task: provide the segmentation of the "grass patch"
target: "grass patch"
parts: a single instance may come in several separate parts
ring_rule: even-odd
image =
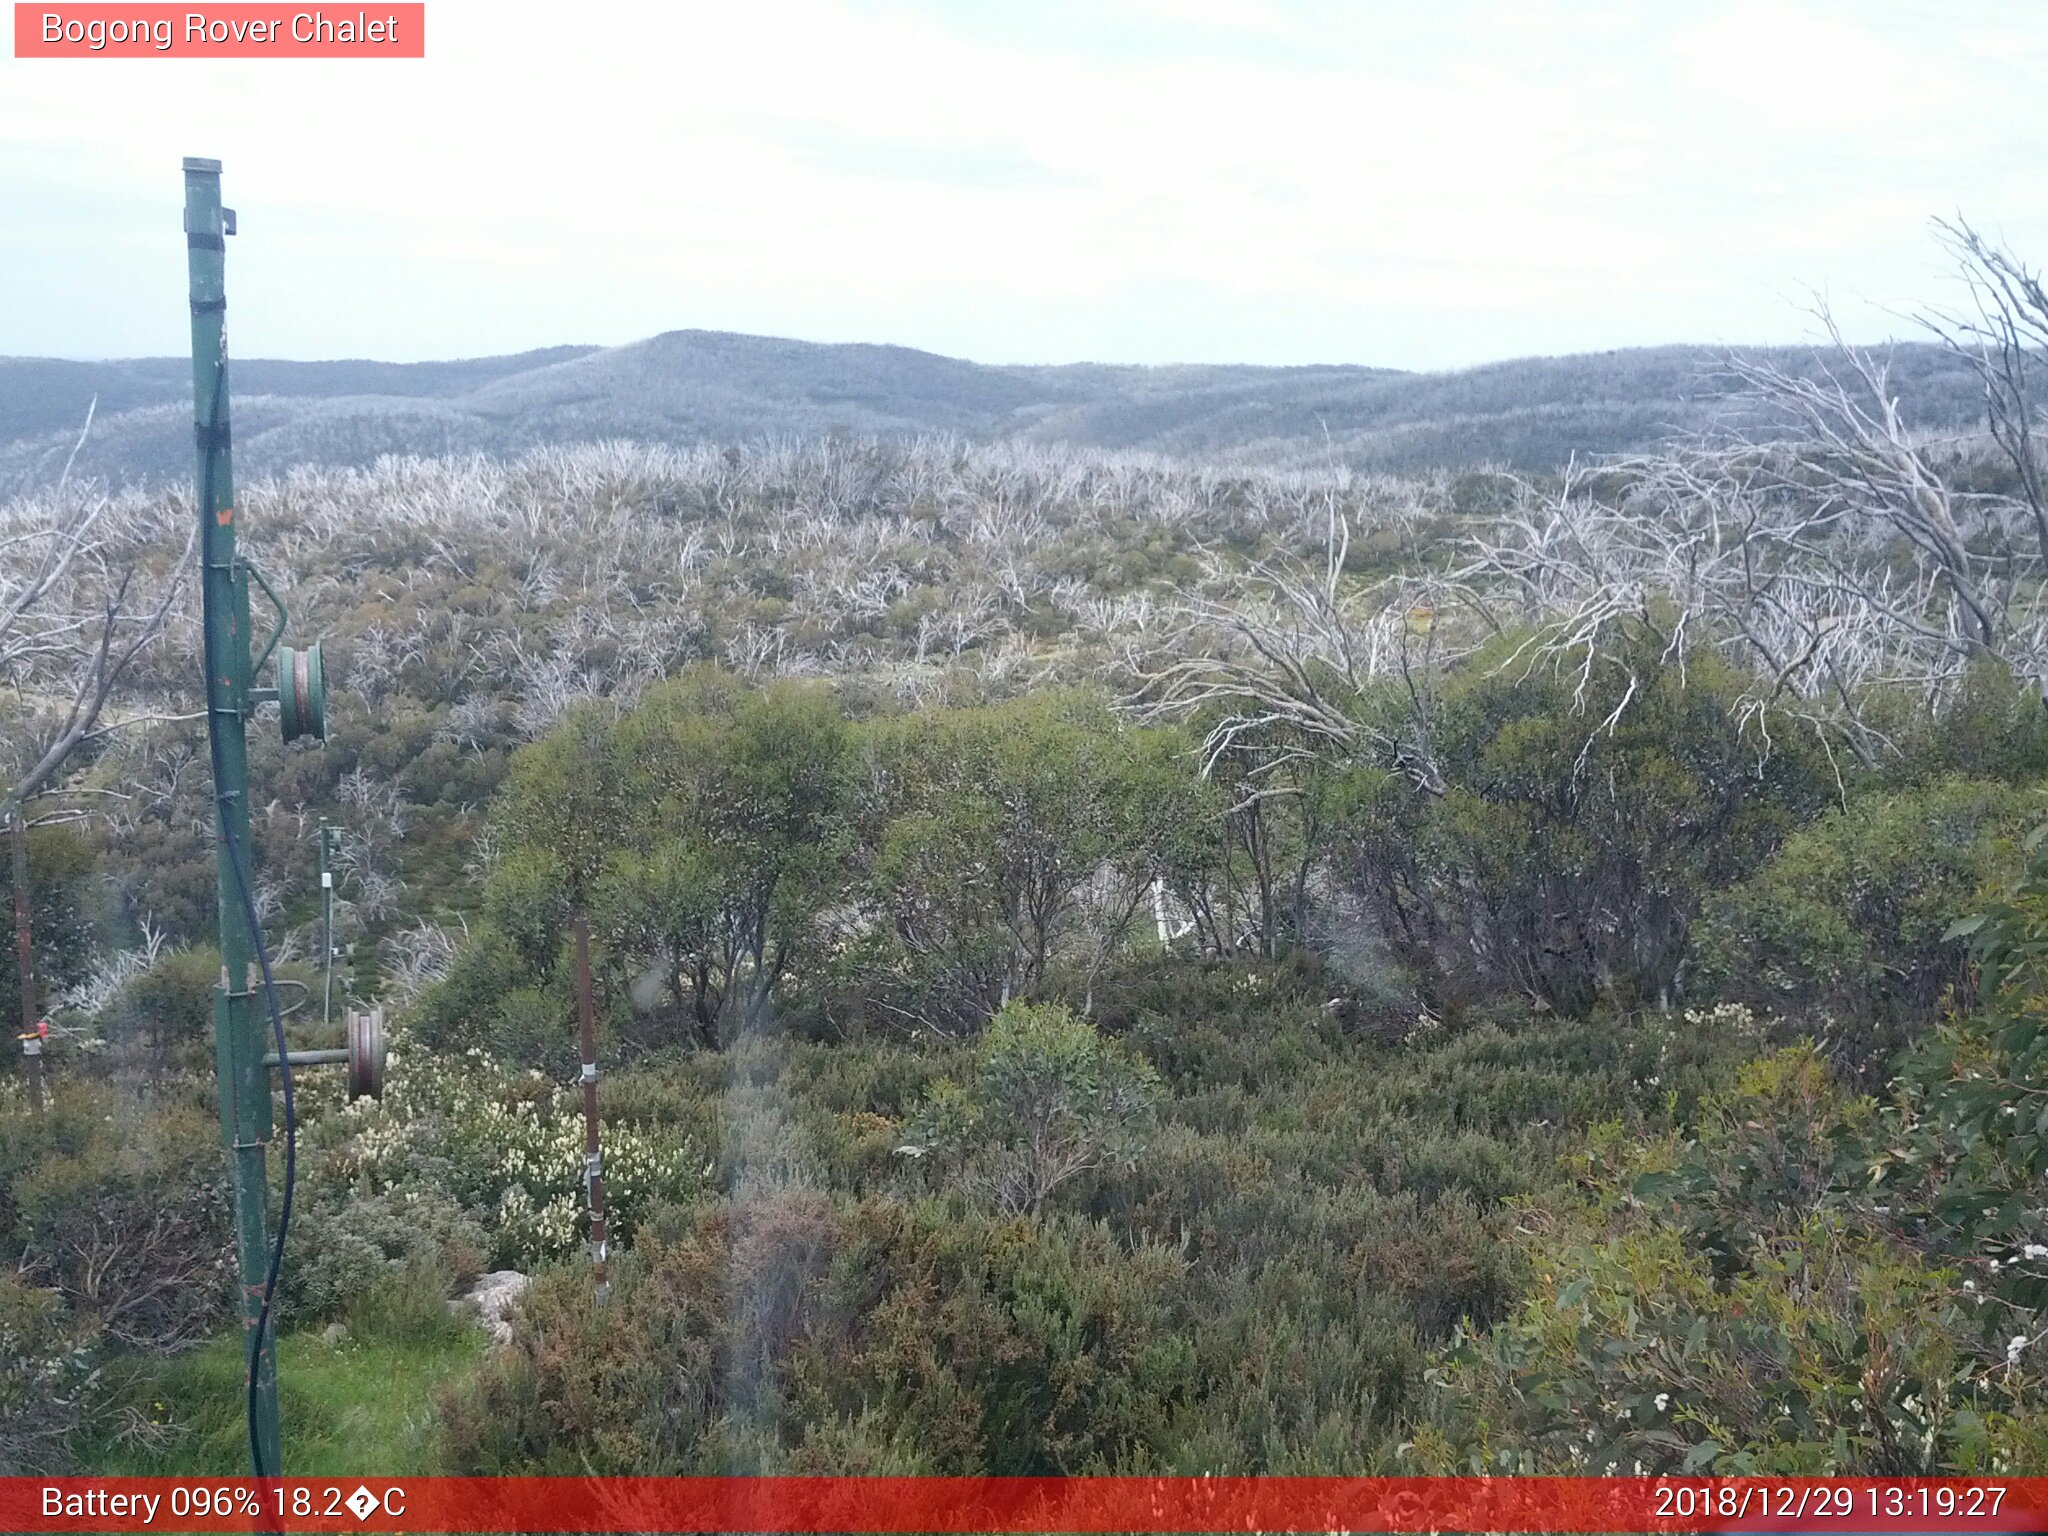
[[[278,1343],[285,1472],[293,1476],[429,1475],[440,1471],[434,1452],[437,1389],[473,1370],[484,1354],[484,1334],[474,1328],[406,1342],[350,1337],[331,1345],[316,1331],[286,1334]],[[240,1336],[224,1335],[195,1351],[148,1365],[132,1382],[125,1398],[143,1419],[167,1426],[168,1440],[158,1448],[133,1439],[97,1447],[82,1459],[105,1475],[239,1476],[249,1471]]]

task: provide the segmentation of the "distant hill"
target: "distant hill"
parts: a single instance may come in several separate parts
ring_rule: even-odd
[[[890,345],[829,345],[691,329],[615,348],[561,347],[496,358],[412,364],[235,360],[233,378],[237,472],[245,478],[303,464],[364,465],[387,453],[511,453],[546,443],[618,438],[680,444],[828,433],[1019,438],[1282,466],[1345,462],[1362,469],[1398,471],[1491,464],[1541,471],[1577,455],[1631,451],[1726,419],[1729,406],[1718,350],[1679,346],[1514,361],[1454,372],[1416,373],[1352,366],[987,366]],[[99,410],[75,472],[117,482],[182,478],[190,473],[190,363],[184,358],[99,362],[0,357],[0,491],[30,486],[59,472],[94,396]],[[1910,416],[1942,430],[1975,422],[1982,408],[1971,371],[1936,347],[1909,343],[1892,349],[1894,375]],[[1812,366],[1811,349],[1777,348],[1768,353],[1789,368]]]

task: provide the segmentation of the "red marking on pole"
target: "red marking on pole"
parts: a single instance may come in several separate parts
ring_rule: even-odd
[[[226,507],[219,510],[216,515],[217,524],[224,527],[229,525],[233,518],[233,507]]]

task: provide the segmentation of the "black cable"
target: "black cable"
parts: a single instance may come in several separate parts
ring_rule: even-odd
[[[296,1174],[296,1122],[294,1085],[286,1037],[266,944],[251,894],[251,881],[242,853],[230,836],[229,842],[246,915],[258,956],[278,1057],[285,1130],[286,1164],[278,1224],[265,1281],[261,1305],[251,1347],[247,1407],[254,1472],[264,1476],[256,1427],[256,1366],[266,1333],[272,1326],[273,1303],[293,1208]],[[280,1463],[270,1475],[281,1475],[281,1444],[278,1448]]]
[[[253,882],[246,863],[246,852],[233,832],[224,789],[218,736],[213,718],[212,693],[216,677],[210,587],[205,573],[213,568],[214,445],[209,445],[202,482],[202,631],[209,700],[209,750],[215,789],[217,825],[227,851],[260,967],[278,1058],[285,1120],[286,1170],[277,1231],[270,1257],[256,1325],[251,1334],[246,1364],[247,1388],[245,1411],[254,1475],[281,1475],[281,1466],[265,1474],[258,1430],[257,1393],[258,1367],[265,1338],[271,1327],[274,1298],[292,1211],[296,1173],[296,1119],[294,1086],[276,984],[252,893]],[[223,359],[216,357],[210,425],[217,427],[224,402],[226,371]]]

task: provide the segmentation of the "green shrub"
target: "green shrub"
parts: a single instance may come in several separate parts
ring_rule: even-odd
[[[1700,933],[1700,989],[1819,1026],[1831,1055],[1852,1072],[1868,1076],[1951,995],[1966,1008],[1971,1001],[1967,948],[1946,930],[2018,870],[2018,841],[2037,802],[2032,794],[1994,782],[1948,779],[1901,792],[1872,791],[1796,833],[1760,872],[1712,901]]]
[[[818,1192],[789,1188],[754,1201],[676,1213],[653,1223],[618,1268],[608,1304],[593,1305],[586,1276],[561,1271],[542,1278],[524,1306],[513,1344],[442,1408],[450,1465],[480,1471],[571,1468],[612,1473],[847,1469],[827,1458],[846,1445],[862,1460],[948,1473],[1080,1473],[1145,1463],[1167,1441],[1173,1410],[1192,1388],[1195,1352],[1177,1315],[1186,1261],[1157,1245],[1129,1249],[1098,1225],[1070,1220],[989,1224],[929,1206],[910,1209],[874,1202],[842,1207]]]
[[[139,1044],[157,1068],[211,1064],[214,991],[220,968],[218,952],[209,948],[170,952],[128,981],[113,1001],[102,1024],[113,1042]]]
[[[1182,960],[1115,983],[1115,1035],[1087,1049],[1143,1051],[1165,1064],[1143,1156],[1075,1174],[1034,1219],[1011,1219],[950,1187],[919,1197],[930,1158],[895,1158],[940,1079],[971,1100],[1005,1023],[971,1045],[743,1041],[720,1053],[677,1051],[606,1079],[608,1107],[706,1147],[721,1187],[643,1212],[631,1249],[615,1263],[611,1303],[596,1309],[580,1261],[543,1273],[509,1348],[447,1404],[452,1465],[483,1471],[768,1471],[1324,1473],[1396,1470],[1392,1450],[1421,1404],[1428,1352],[1461,1324],[1481,1329],[1513,1311],[1531,1275],[1506,1197],[1547,1195],[1557,1159],[1595,1119],[1622,1114],[1634,1135],[1654,1136],[1760,1038],[1737,1009],[1690,1018],[1537,1019],[1422,1031],[1400,1046],[1352,1038],[1299,965],[1195,967]]]
[[[726,674],[700,668],[652,690],[612,734],[620,804],[611,813],[615,831],[591,897],[620,979],[658,967],[673,1022],[706,1045],[716,1045],[767,1024],[798,973],[827,945],[822,914],[843,888],[847,858],[846,787],[851,745],[845,720],[831,691],[816,684],[786,681],[756,689]]]
[[[385,1267],[348,1298],[341,1314],[352,1338],[421,1348],[446,1344],[465,1336],[474,1324],[450,1304],[460,1280],[447,1261],[438,1254],[422,1253]]]
[[[69,1310],[60,1296],[0,1271],[0,1375],[0,1465],[12,1475],[77,1471],[72,1443],[102,1417],[110,1401],[101,1368],[102,1342],[98,1328]]]
[[[18,1135],[31,1154],[11,1172],[3,1202],[12,1219],[6,1238],[9,1254],[25,1278],[56,1291],[111,1342],[139,1350],[173,1350],[196,1342],[223,1316],[230,1294],[225,1170],[216,1123],[194,1107],[134,1102],[68,1088],[81,1101],[46,1128],[26,1114],[6,1116],[8,1140]]]
[[[437,1056],[400,1031],[391,1036],[384,1098],[357,1101],[308,1128],[309,1177],[330,1187],[321,1198],[332,1209],[361,1192],[402,1202],[415,1195],[449,1242],[443,1260],[459,1274],[468,1262],[469,1231],[447,1207],[449,1202],[486,1235],[487,1263],[523,1267],[575,1247],[584,1226],[584,1135],[581,1094],[533,1069],[508,1071],[475,1046],[460,1056]],[[659,1201],[689,1198],[703,1178],[702,1152],[678,1131],[614,1120],[604,1126],[603,1143],[611,1234],[628,1241],[641,1212]],[[362,1260],[375,1245],[391,1258],[397,1251],[378,1235],[379,1217],[365,1212],[365,1227],[345,1245]],[[338,1293],[330,1290],[308,1305],[329,1305]]]
[[[1093,693],[1047,691],[988,708],[929,711],[872,725],[861,734],[866,764],[857,799],[864,867],[855,896],[878,916],[843,965],[850,991],[887,990],[898,1008],[932,1030],[969,1034],[1011,999],[1042,1001],[1065,992],[1083,1000],[1105,965],[1129,944],[1152,877],[1211,809],[1179,732],[1127,726]]]
[[[1842,1093],[1811,1049],[1794,1049],[1744,1071],[1737,1088],[1708,1105],[1697,1137],[1640,1142],[1616,1130],[1595,1142],[1584,1200],[1524,1217],[1537,1284],[1522,1306],[1488,1333],[1460,1338],[1436,1372],[1431,1412],[1409,1445],[1413,1462],[1431,1473],[1892,1475],[2000,1472],[2035,1464],[2048,1443],[2048,1414],[2038,1375],[1986,1337],[1987,1299],[1962,1287],[1956,1271],[1928,1261],[1869,1212],[1834,1194],[1842,1150],[1872,1130],[1871,1106]]]
[[[452,962],[447,977],[425,990],[410,1017],[410,1029],[423,1048],[451,1054],[491,1045],[501,1000],[507,993],[530,980],[534,972],[516,941],[491,922],[476,923]]]
[[[289,1258],[281,1277],[281,1305],[287,1322],[308,1322],[342,1317],[367,1304],[373,1315],[379,1303],[372,1300],[388,1286],[393,1270],[434,1271],[446,1283],[443,1295],[478,1275],[491,1245],[488,1233],[441,1188],[426,1181],[381,1190],[366,1181],[344,1181],[318,1174],[309,1167],[295,1201]]]
[[[2040,828],[2027,839],[2034,847],[2026,874],[2006,896],[1954,926],[1958,937],[1969,933],[1981,970],[1982,1010],[1944,1023],[1902,1057],[1882,1130],[1871,1138],[1856,1173],[1893,1209],[1893,1218],[1922,1244],[1955,1257],[1971,1274],[1971,1282],[2014,1311],[1997,1319],[2015,1335],[2033,1335],[2048,1304],[2048,1213],[2041,1194],[2048,1171],[2048,933],[2048,857]]]
[[[998,1012],[977,1045],[972,1079],[966,1086],[943,1082],[932,1090],[904,1152],[915,1157],[939,1152],[963,1187],[1007,1215],[1038,1215],[1053,1192],[1080,1174],[1109,1166],[1130,1166],[1142,1152],[1157,1111],[1159,1079],[1149,1064],[1062,1006],[1012,1003]]]
[[[31,828],[27,835],[35,980],[41,995],[38,1006],[45,1007],[66,988],[84,979],[91,969],[102,903],[97,899],[95,849],[78,827],[60,824]],[[11,925],[6,945],[0,947],[0,995],[12,1004],[22,996]]]
[[[1872,700],[1877,724],[1892,733],[1902,749],[1899,762],[1890,768],[1890,778],[1921,785],[1948,776],[2021,785],[2037,784],[2048,775],[2048,717],[2038,679],[2020,676],[1996,660],[1983,659],[1969,669],[1958,692],[1938,714],[1926,710],[1914,696],[1902,693],[1887,700]]]
[[[726,1415],[763,1407],[780,1359],[815,1307],[823,1252],[837,1228],[833,1216],[815,1197],[792,1196],[743,1213],[729,1208],[658,1218],[613,1268],[610,1297],[602,1307],[594,1301],[587,1273],[571,1268],[540,1275],[525,1299],[512,1343],[491,1360],[472,1387],[442,1404],[446,1454],[452,1467],[485,1474],[512,1470],[649,1474],[722,1469],[723,1440],[733,1427]]]
[[[1797,825],[1821,809],[1826,770],[1808,736],[1789,732],[1771,748],[1741,723],[1737,705],[1751,681],[1704,650],[1676,657],[1648,626],[1640,626],[1615,649],[1585,666],[1515,660],[1511,639],[1473,661],[1446,685],[1432,728],[1434,753],[1447,780],[1440,794],[1419,794],[1404,773],[1378,768],[1358,769],[1337,791],[1336,879],[1375,917],[1394,949],[1441,1006],[1507,992],[1574,1014],[1601,1000],[1628,1007],[1678,996],[1695,918],[1713,890],[1751,874]]]

